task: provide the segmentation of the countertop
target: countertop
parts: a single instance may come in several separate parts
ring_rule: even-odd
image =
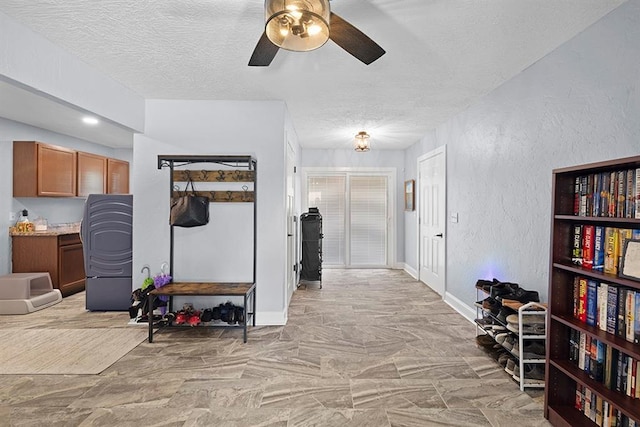
[[[80,223],[74,224],[54,225],[50,226],[44,231],[22,232],[17,231],[15,227],[9,227],[9,236],[55,236],[79,233],[80,229]]]

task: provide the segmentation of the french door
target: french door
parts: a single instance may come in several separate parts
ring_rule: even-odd
[[[395,175],[389,172],[367,171],[315,171],[306,173],[306,197],[307,207],[317,207],[323,219],[323,265],[337,267],[357,267],[361,268],[390,267],[393,263],[392,255],[393,215],[393,184]]]

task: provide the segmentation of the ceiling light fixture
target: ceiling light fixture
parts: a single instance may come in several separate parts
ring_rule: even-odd
[[[355,151],[360,152],[365,152],[370,150],[369,141],[370,136],[364,131],[362,131],[355,135]]]
[[[88,116],[84,116],[82,120],[85,124],[90,125],[97,125],[99,122],[97,118]]]
[[[266,16],[266,23],[265,32],[269,40],[275,45],[286,50],[303,52],[313,50],[322,46],[329,39],[329,19],[330,13],[329,0],[266,0],[265,12]]]

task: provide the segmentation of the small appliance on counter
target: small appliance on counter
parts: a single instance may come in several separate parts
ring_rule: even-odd
[[[93,311],[128,311],[131,304],[132,282],[132,229],[133,195],[118,195],[90,194],[85,203],[84,214],[80,229],[80,234],[83,245],[84,259],[86,278],[86,309]]]

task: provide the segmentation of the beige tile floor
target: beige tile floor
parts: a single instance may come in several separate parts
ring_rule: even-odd
[[[435,293],[400,270],[324,270],[322,290],[315,285],[303,286],[293,294],[287,326],[257,327],[250,330],[248,343],[242,343],[241,329],[167,329],[154,336],[154,343],[143,343],[99,375],[57,375],[21,376],[0,374],[0,426],[367,426],[547,426],[542,409],[542,393],[538,390],[522,393],[515,382],[474,342],[475,327],[440,300]],[[0,327],[63,328],[128,327],[128,313],[93,313],[84,311],[84,293],[79,293],[52,307],[26,316],[0,316]],[[471,283],[469,292],[476,292]]]

